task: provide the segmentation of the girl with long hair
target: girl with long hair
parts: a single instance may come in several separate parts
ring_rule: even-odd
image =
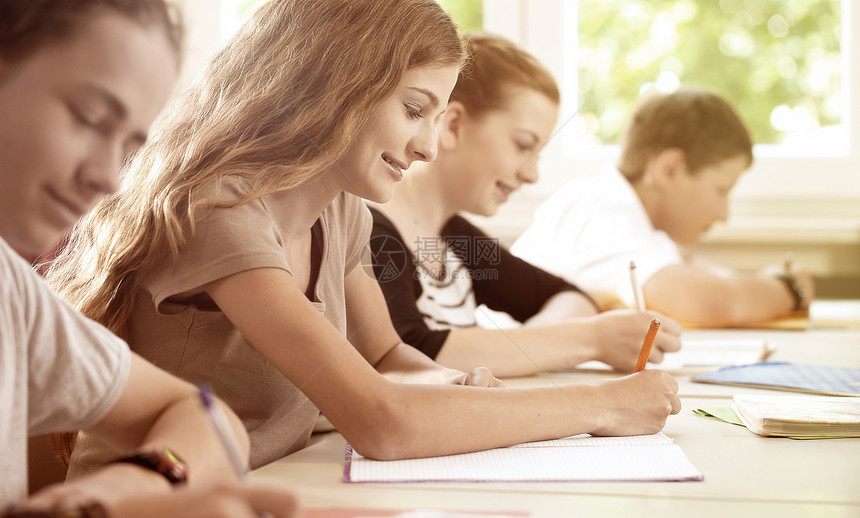
[[[597,434],[641,434],[660,430],[669,414],[680,410],[676,381],[657,370],[599,384],[528,390],[503,390],[485,368],[464,373],[439,366],[400,339],[392,325],[379,286],[360,261],[372,224],[362,198],[383,203],[412,163],[436,158],[436,131],[465,56],[455,25],[434,0],[274,0],[264,5],[213,60],[201,79],[171,108],[125,173],[119,193],[102,201],[77,229],[50,274],[51,284],[82,311],[128,339],[133,349],[163,368],[193,382],[210,382],[243,420],[251,439],[251,467],[257,467],[304,447],[320,410],[360,453],[378,460],[450,454],[586,432]],[[72,461],[73,472],[98,462],[107,454],[87,436],[80,436]]]
[[[378,281],[386,298],[394,326],[402,338],[445,366],[467,370],[481,364],[501,376],[527,375],[542,371],[568,370],[587,360],[600,360],[621,371],[633,371],[643,334],[652,319],[658,316],[663,324],[650,359],[658,363],[665,352],[680,349],[680,325],[660,314],[622,310],[598,313],[594,301],[577,287],[515,257],[459,213],[492,216],[514,191],[538,180],[537,155],[550,138],[558,116],[559,92],[552,75],[538,60],[503,37],[487,33],[474,33],[463,36],[472,59],[455,85],[440,131],[438,157],[432,162],[413,166],[407,179],[396,186],[391,202],[372,206],[374,222],[371,244]],[[505,312],[526,325],[517,328],[479,327],[478,321],[482,303],[493,310]]]

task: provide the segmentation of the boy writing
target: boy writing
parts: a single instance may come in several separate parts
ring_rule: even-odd
[[[696,243],[714,222],[727,219],[728,194],[752,161],[752,142],[746,127],[729,103],[717,94],[688,86],[670,94],[656,94],[644,98],[627,122],[618,167],[605,170],[598,177],[573,180],[539,208],[533,224],[512,247],[512,253],[581,286],[604,304],[615,298],[633,306],[634,292],[630,282],[629,263],[635,263],[647,307],[689,324],[711,327],[734,326],[777,318],[793,310],[807,308],[815,290],[811,276],[796,264],[777,274],[744,274],[711,264],[685,253],[683,247]]]

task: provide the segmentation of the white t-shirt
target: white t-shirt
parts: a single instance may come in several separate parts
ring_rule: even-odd
[[[665,232],[655,230],[642,204],[629,182],[613,167],[608,167],[595,177],[572,180],[552,196],[537,209],[533,223],[515,243],[511,249],[513,254],[573,283],[597,299],[602,306],[618,300],[632,307],[635,301],[630,276],[629,262],[635,261],[639,283],[643,283],[664,267],[682,262],[682,254],[678,247]]]
[[[86,318],[56,296],[19,256],[0,238],[0,511],[10,503],[27,495],[27,436],[52,431],[64,431],[90,427],[103,418],[116,402],[126,384],[129,375],[131,354],[126,344],[102,326]]]

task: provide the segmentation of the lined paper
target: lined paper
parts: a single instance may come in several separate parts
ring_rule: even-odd
[[[593,437],[585,435],[556,440],[529,443],[472,453],[419,459],[380,461],[364,458],[347,446],[344,478],[345,482],[514,482],[532,481],[549,482],[572,481],[671,481],[702,480],[703,476],[690,462],[679,446],[662,433],[653,435],[626,437]]]

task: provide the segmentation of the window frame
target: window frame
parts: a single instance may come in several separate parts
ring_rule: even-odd
[[[755,160],[751,169],[744,175],[732,194],[733,212],[751,216],[784,216],[802,214],[836,217],[860,217],[860,89],[855,88],[860,72],[860,38],[852,37],[850,27],[860,27],[860,9],[848,0],[842,0],[841,42],[843,53],[843,122],[848,132],[848,148],[844,154],[821,156],[797,153],[788,154],[778,145],[756,145],[754,149]],[[559,81],[563,96],[557,134],[541,154],[541,182],[528,189],[520,201],[529,206],[549,195],[571,178],[595,174],[618,154],[618,146],[601,146],[578,149],[575,156],[565,152],[564,124],[575,114],[577,107],[564,94],[567,84],[576,81],[576,63],[565,63],[563,49],[576,43],[576,30],[564,30],[575,16],[577,4],[574,0],[495,0],[485,3],[484,25],[486,30],[503,34],[518,43],[541,60]]]

